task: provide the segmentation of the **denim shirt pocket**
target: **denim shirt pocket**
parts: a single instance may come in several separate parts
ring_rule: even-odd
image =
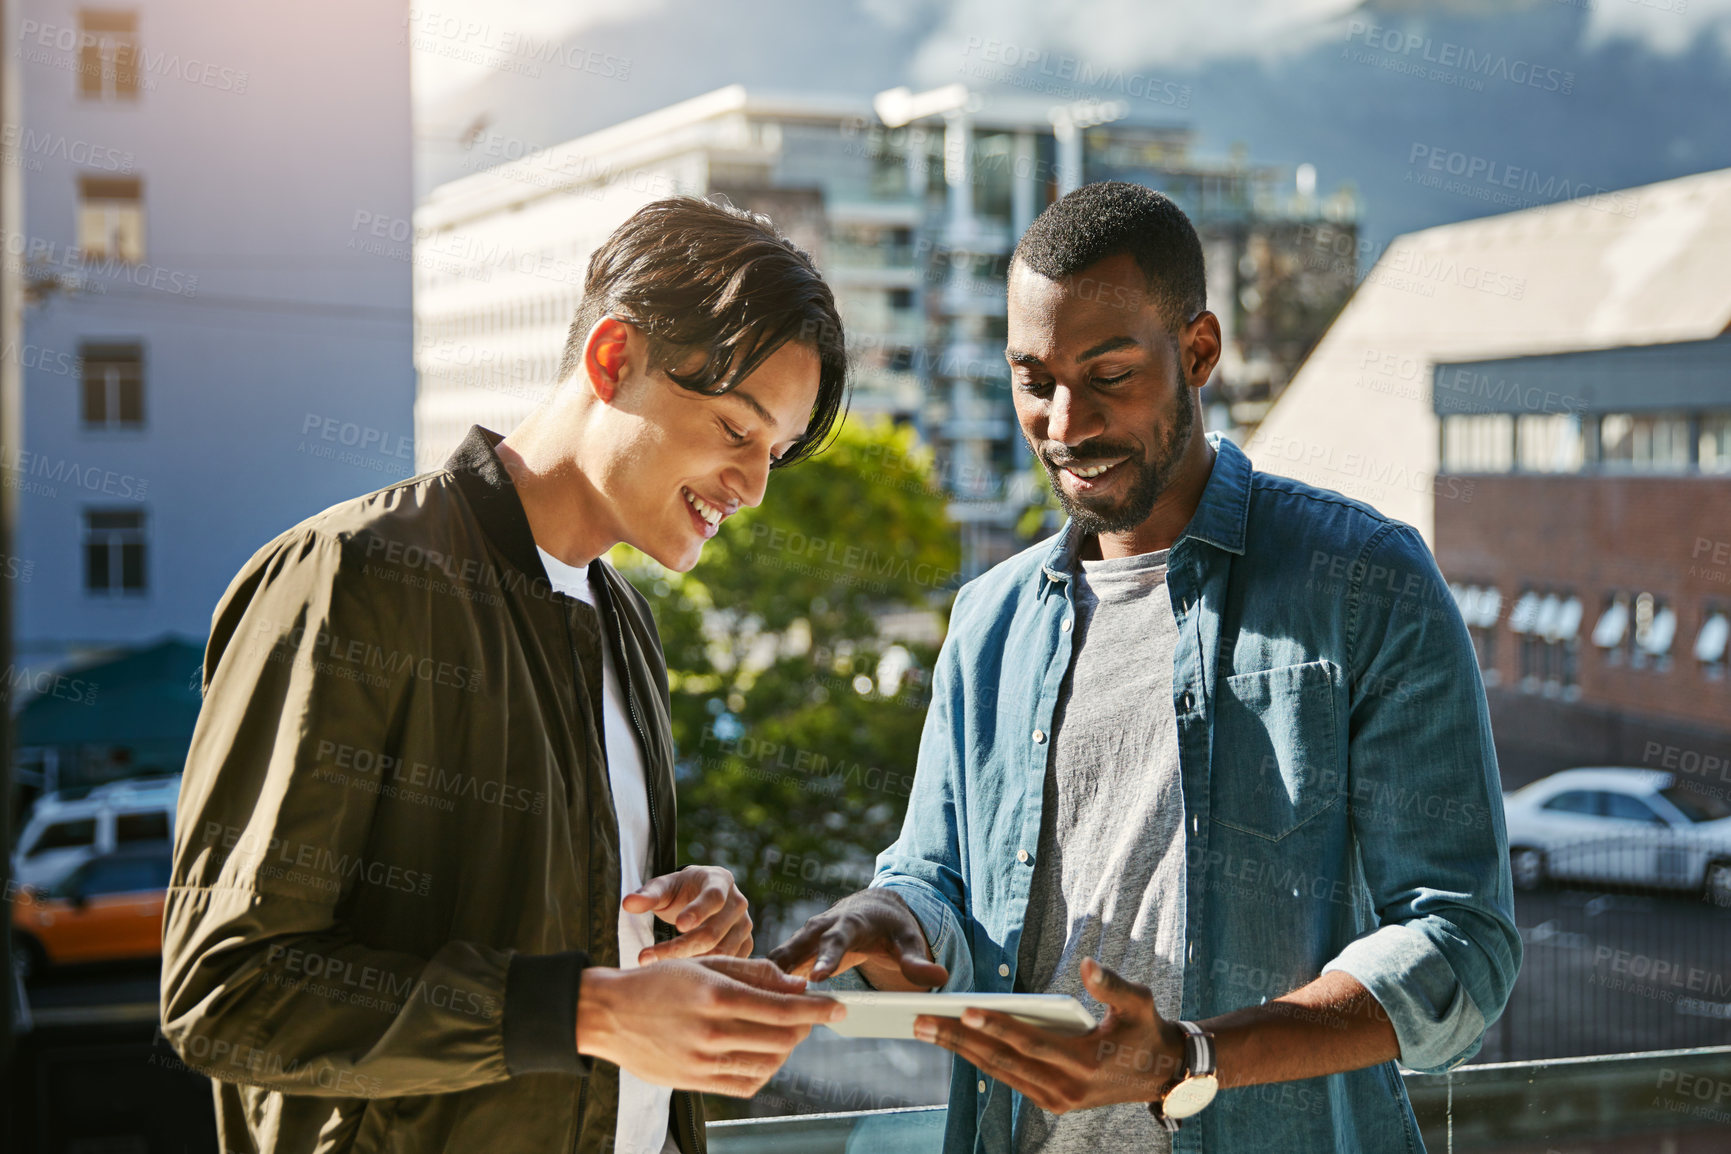
[[[1231,675],[1223,681],[1216,705],[1211,803],[1214,820],[1224,826],[1271,840],[1280,840],[1337,803],[1346,791],[1341,762],[1337,690],[1342,670],[1332,662],[1320,660]]]

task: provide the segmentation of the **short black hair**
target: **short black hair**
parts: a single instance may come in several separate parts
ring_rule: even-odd
[[[1116,180],[1083,185],[1046,207],[1022,235],[1011,257],[1049,280],[1063,280],[1104,259],[1128,252],[1147,279],[1147,289],[1168,329],[1174,332],[1206,308],[1206,277],[1201,243],[1188,217],[1169,197],[1146,187]]]
[[[557,377],[562,385],[580,369],[589,332],[600,318],[608,315],[638,327],[648,338],[651,365],[687,390],[713,396],[729,392],[791,340],[815,349],[820,361],[819,391],[805,436],[771,466],[785,466],[816,453],[844,414],[847,394],[845,337],[834,297],[810,256],[782,235],[766,215],[690,196],[676,196],[646,204],[616,229],[588,260],[583,294],[570,327]],[[697,370],[682,372],[676,369],[701,350],[707,357]]]

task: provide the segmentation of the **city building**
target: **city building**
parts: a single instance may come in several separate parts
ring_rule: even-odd
[[[213,609],[231,577],[257,548],[310,513],[412,473],[413,389],[410,249],[388,238],[407,231],[413,205],[406,4],[317,0],[271,18],[247,7],[25,0],[16,10],[8,64],[21,88],[22,123],[5,125],[3,160],[23,176],[23,232],[6,238],[5,259],[24,287],[21,347],[4,351],[22,363],[22,436],[0,447],[4,481],[18,493],[17,555],[0,561],[15,593],[17,662],[7,692],[14,705],[39,685],[41,669],[66,671],[172,633],[202,646]]]
[[[1344,492],[1417,527],[1434,546],[1433,519],[1460,494],[1439,476],[1439,440],[1431,393],[1432,373],[1437,363],[1709,339],[1727,331],[1731,311],[1731,170],[1722,170],[1424,230],[1395,238],[1381,252],[1316,236],[1306,247],[1307,263],[1374,263],[1347,304],[1245,447],[1256,467]],[[1429,158],[1419,158],[1416,180],[1429,176]]]
[[[767,213],[815,258],[838,294],[855,366],[853,412],[913,423],[933,450],[963,536],[965,570],[970,576],[1022,546],[1012,527],[1027,501],[1027,454],[1014,424],[1004,355],[1006,262],[1020,232],[1053,198],[1082,181],[1123,178],[1167,191],[1193,217],[1207,247],[1211,304],[1221,316],[1228,344],[1211,402],[1215,424],[1247,426],[1260,418],[1352,289],[1356,265],[1306,261],[1310,249],[1355,249],[1357,205],[1350,191],[1317,196],[1314,171],[1287,172],[1234,159],[1211,162],[1192,157],[1189,131],[1132,117],[1126,102],[1056,104],[1050,99],[982,94],[959,84],[921,94],[892,89],[870,102],[843,97],[775,96],[733,85],[548,149],[528,153],[482,131],[473,142],[475,173],[437,187],[416,212],[416,445],[421,468],[440,462],[473,422],[508,432],[550,387],[592,248],[638,206],[671,193],[717,196]]]
[[[1479,651],[1505,784],[1511,787],[1570,765],[1613,764],[1680,771],[1701,788],[1731,798],[1731,335],[1715,339],[1542,356],[1444,363],[1435,366],[1432,410],[1438,422],[1440,463],[1433,546]]]

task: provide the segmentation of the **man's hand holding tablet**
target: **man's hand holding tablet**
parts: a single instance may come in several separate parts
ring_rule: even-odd
[[[1046,1030],[1004,1011],[971,1006],[957,1016],[948,1004],[936,1015],[921,1014],[914,1019],[914,1037],[953,1051],[980,1070],[1026,1095],[1042,1108],[1057,1113],[1111,1103],[1158,1100],[1181,1070],[1185,1048],[1181,1029],[1158,1016],[1150,989],[1121,977],[1090,958],[1081,963],[1085,989],[1109,1011],[1095,1028],[1079,1033],[1080,1019]],[[812,919],[767,957],[787,973],[819,982],[857,967],[875,990],[904,993],[929,990],[947,980],[947,971],[933,960],[922,929],[903,900],[890,889],[878,888],[854,893]],[[877,1031],[861,1022],[854,1029],[874,1037]],[[1064,1007],[1045,1007],[1046,1013],[1062,1015]],[[850,1015],[868,1008],[850,1004]],[[871,1009],[882,1017],[889,1005]],[[848,1001],[869,995],[844,995]]]
[[[958,1020],[923,1016],[916,1020],[914,1036],[952,1051],[981,1071],[1019,1091],[1043,1109],[1056,1114],[1107,1104],[1156,1101],[1161,1098],[1183,1066],[1184,1040],[1178,1025],[1160,1018],[1148,987],[1126,980],[1089,957],[1082,960],[1081,969],[1085,989],[1109,1011],[1094,1031],[1070,1037],[1025,1024],[1007,1013],[968,1008]]]
[[[769,959],[786,972],[818,983],[858,967],[863,977],[877,990],[897,992],[924,991],[943,984],[948,979],[948,970],[934,961],[923,931],[906,903],[890,889],[866,889],[842,899],[825,912],[810,918],[798,932],[768,954]]]

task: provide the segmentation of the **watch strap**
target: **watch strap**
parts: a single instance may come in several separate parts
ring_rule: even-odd
[[[1212,1035],[1194,1022],[1180,1020],[1176,1023],[1184,1035],[1184,1050],[1183,1067],[1168,1084],[1160,1099],[1149,1103],[1149,1110],[1169,1133],[1179,1131],[1181,1123],[1180,1119],[1169,1117],[1163,1110],[1164,1097],[1176,1086],[1192,1077],[1205,1077],[1216,1073],[1215,1055]]]
[[[1216,1073],[1216,1064],[1213,1037],[1195,1022],[1179,1021],[1178,1025],[1186,1034],[1186,1076],[1205,1076]]]

